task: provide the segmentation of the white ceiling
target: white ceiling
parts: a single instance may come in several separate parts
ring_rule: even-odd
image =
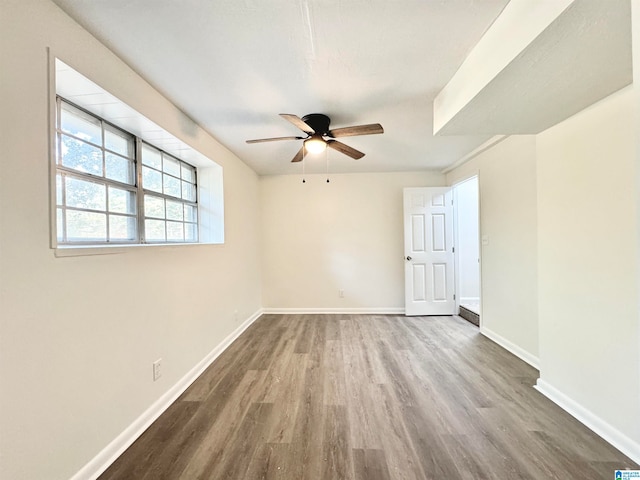
[[[333,128],[381,122],[385,134],[345,138],[341,141],[367,154],[357,162],[329,148],[327,156],[331,172],[415,171],[447,168],[478,148],[495,134],[538,133],[631,82],[630,0],[461,0],[53,0],[213,136],[261,175],[299,173],[302,165],[289,162],[300,148],[300,140],[246,145],[246,139],[299,135],[300,131],[277,115],[284,112],[294,114],[323,113],[331,116]],[[434,137],[434,99],[442,92],[456,104],[490,64],[500,64],[500,54],[508,51],[542,13],[559,10],[501,66],[484,86],[456,109]],[[326,167],[324,154],[304,161],[307,172],[323,172]],[[500,31],[504,32],[492,45],[489,37]]]
[[[505,0],[268,0],[92,0],[54,0],[61,7],[205,129],[260,174],[298,173],[301,165],[289,163],[300,146],[298,142],[278,142],[248,145],[244,140],[265,137],[299,135],[297,129],[279,117],[278,113],[325,113],[332,118],[332,128],[380,122],[386,131],[383,135],[344,138],[343,142],[366,153],[363,159],[355,161],[335,151],[328,150],[331,172],[407,171],[444,168],[486,140],[488,136],[433,137],[433,99],[457,70],[465,57],[509,1]],[[325,171],[324,158],[306,162],[307,171]]]

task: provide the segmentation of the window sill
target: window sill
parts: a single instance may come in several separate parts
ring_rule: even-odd
[[[114,245],[62,246],[54,247],[53,251],[55,258],[61,258],[82,256],[105,255],[122,254],[131,252],[140,249],[172,249],[198,246],[213,245],[219,245],[222,243],[215,243],[211,242],[207,243],[202,242],[198,243],[169,243],[147,244]]]

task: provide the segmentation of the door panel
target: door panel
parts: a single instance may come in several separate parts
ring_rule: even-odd
[[[411,215],[412,227],[412,251],[417,252],[424,252],[426,247],[425,234],[424,222],[425,218],[424,215]]]
[[[426,275],[426,266],[422,264],[414,264],[412,267],[413,272],[413,276],[412,301],[417,302],[426,301],[427,297],[426,290],[427,286]]]
[[[446,237],[445,218],[445,214],[433,214],[431,218],[432,220],[432,252],[444,252],[446,248],[446,243],[447,239]]]
[[[453,246],[453,216],[452,193],[450,188],[404,188],[405,263],[405,315],[449,315],[455,312]]]
[[[446,301],[447,290],[446,287],[446,264],[432,264],[432,279],[433,295],[432,297],[434,302],[441,302]]]

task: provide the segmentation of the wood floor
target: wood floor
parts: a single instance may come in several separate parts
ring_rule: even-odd
[[[364,315],[264,315],[224,352],[198,380],[99,478],[106,479],[284,479],[288,480],[487,479],[613,479],[615,469],[639,467],[533,389],[538,372],[482,336],[474,326],[458,317],[415,317]]]

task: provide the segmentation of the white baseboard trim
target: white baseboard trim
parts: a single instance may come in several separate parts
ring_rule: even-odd
[[[404,315],[406,309],[397,307],[381,308],[275,308],[272,307],[268,308],[264,308],[262,313],[269,314],[378,314],[380,315],[385,314]]]
[[[239,326],[220,343],[212,351],[154,403],[128,427],[70,479],[73,480],[94,480],[106,470],[163,412],[204,372],[217,357],[257,319],[264,313],[261,308]]]
[[[531,354],[517,345],[498,334],[485,327],[480,327],[480,333],[530,365],[539,370],[539,358]]]
[[[631,439],[598,416],[539,377],[534,388],[542,394],[560,407],[617,449],[637,463],[640,463],[640,444]]]

